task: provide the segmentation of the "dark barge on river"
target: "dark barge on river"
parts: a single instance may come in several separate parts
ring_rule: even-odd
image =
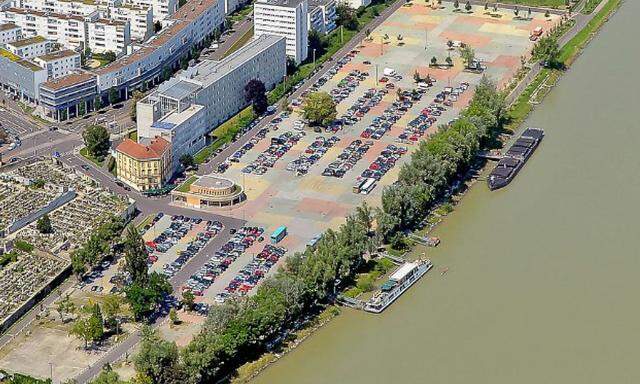
[[[537,128],[527,128],[513,144],[491,172],[487,180],[488,186],[491,190],[502,188],[509,184],[515,177],[536,149],[544,136],[544,130]]]

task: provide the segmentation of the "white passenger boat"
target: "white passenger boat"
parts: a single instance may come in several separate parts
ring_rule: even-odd
[[[380,313],[385,309],[396,299],[433,267],[431,260],[419,260],[414,262],[407,262],[402,265],[392,274],[387,282],[382,285],[380,290],[376,292],[372,298],[365,303],[364,310],[369,312]]]

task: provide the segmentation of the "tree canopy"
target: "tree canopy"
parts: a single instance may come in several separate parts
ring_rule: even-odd
[[[309,94],[303,107],[303,117],[308,120],[311,125],[327,126],[334,121],[337,115],[335,103],[329,94],[325,92],[316,92]]]
[[[95,158],[102,160],[107,154],[110,147],[110,137],[106,128],[100,125],[90,125],[84,130],[83,135],[84,143],[90,155]]]
[[[254,111],[256,115],[260,115],[264,113],[268,107],[268,103],[265,86],[263,82],[257,79],[251,79],[246,85],[244,89],[245,93],[245,100],[252,104]]]

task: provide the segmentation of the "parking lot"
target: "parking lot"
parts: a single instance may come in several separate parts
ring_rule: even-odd
[[[504,87],[520,67],[521,57],[528,54],[532,46],[529,35],[537,26],[547,30],[559,19],[534,13],[531,19],[514,19],[512,12],[499,13],[499,17],[486,14],[482,7],[474,7],[472,13],[454,12],[451,4],[447,3],[445,9],[432,9],[421,4],[404,5],[366,38],[359,47],[345,58],[336,58],[334,68],[318,82],[314,88],[329,93],[337,102],[338,122],[327,129],[311,129],[303,123],[300,111],[305,99],[294,100],[292,114],[273,115],[272,123],[222,167],[225,176],[242,183],[248,198],[243,205],[225,210],[224,214],[248,220],[249,225],[264,227],[267,235],[281,225],[287,226],[289,235],[280,243],[292,252],[303,249],[308,241],[330,227],[336,227],[355,206],[366,200],[372,205],[379,205],[383,187],[395,181],[402,164],[408,160],[417,143],[435,131],[439,125],[450,123],[471,99],[475,86],[485,74]],[[474,50],[479,70],[466,70],[457,47],[468,43]],[[430,65],[431,57],[436,57],[438,65]],[[452,66],[444,65],[450,56]]]

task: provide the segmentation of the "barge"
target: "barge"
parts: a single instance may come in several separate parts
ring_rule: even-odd
[[[490,190],[495,190],[506,186],[512,181],[537,148],[544,136],[544,130],[537,128],[527,128],[513,144],[491,172],[487,180],[488,186]]]
[[[429,260],[421,260],[413,262],[407,262],[400,266],[390,277],[388,281],[383,284],[380,290],[375,293],[373,297],[364,304],[364,310],[373,313],[380,313],[383,311],[410,287],[432,268],[434,264]]]

